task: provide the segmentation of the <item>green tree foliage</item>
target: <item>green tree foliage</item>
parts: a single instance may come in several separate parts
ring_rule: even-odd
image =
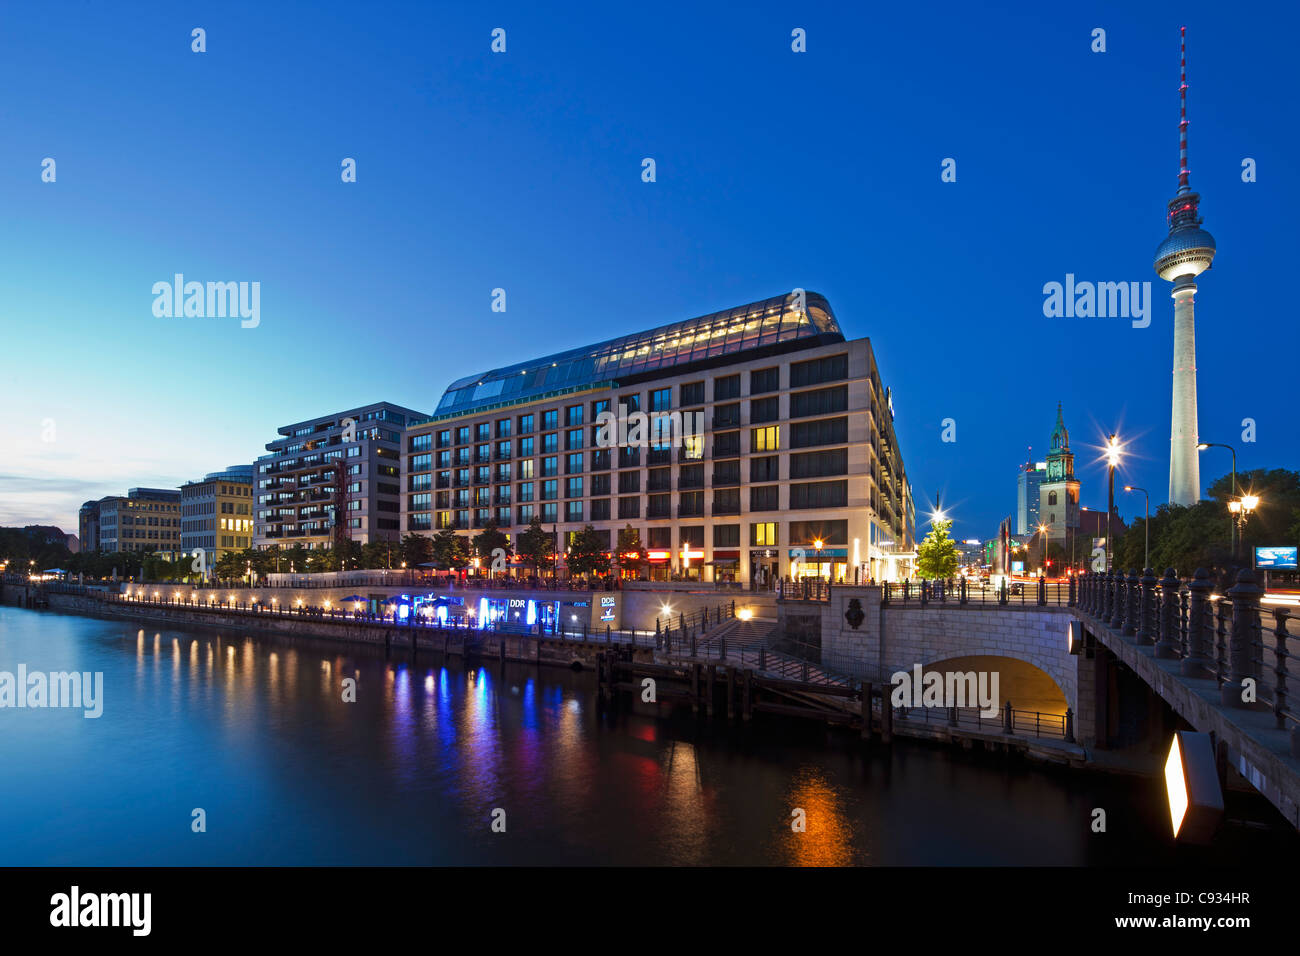
[[[474,554],[479,557],[482,565],[485,569],[491,571],[494,554],[498,549],[508,557],[510,550],[510,544],[508,536],[500,530],[495,521],[489,520],[478,535],[474,536],[472,543]]]
[[[73,570],[70,566],[72,556],[67,546],[65,536],[61,529],[48,526],[29,526],[22,528],[0,527],[0,562],[6,562],[10,573],[24,573],[33,568],[38,571],[55,568]]]
[[[529,526],[516,540],[516,552],[520,558],[532,566],[535,574],[539,572],[542,565],[552,563],[555,551],[555,541],[553,535],[542,527],[540,520],[535,514]]]
[[[936,520],[926,538],[917,549],[917,574],[924,579],[947,579],[956,575],[959,564],[959,556],[955,544],[947,534],[952,524],[951,520]]]
[[[443,529],[434,536],[431,543],[432,562],[439,568],[452,570],[461,569],[467,565],[470,557],[470,545],[467,538],[449,529]]]
[[[614,560],[622,570],[631,572],[638,577],[646,562],[646,550],[643,545],[638,529],[634,528],[628,523],[618,534]]]
[[[1255,494],[1261,499],[1257,510],[1246,518],[1236,557],[1231,552],[1233,518],[1227,506],[1232,497],[1232,475],[1223,475],[1208,486],[1206,498],[1191,507],[1161,505],[1150,517],[1150,564],[1158,576],[1171,566],[1180,577],[1189,577],[1202,566],[1216,576],[1231,568],[1252,566],[1254,546],[1296,544],[1300,536],[1300,472],[1278,469],[1258,469],[1237,474],[1238,494]],[[1135,520],[1116,545],[1114,565],[1118,570],[1142,569],[1144,541],[1142,519]]]
[[[574,535],[567,557],[568,573],[576,575],[607,574],[609,570],[610,560],[606,552],[607,543],[589,523]]]
[[[431,539],[427,536],[411,532],[403,537],[400,544],[401,554],[401,561],[405,562],[408,568],[416,568],[431,561],[432,557]]]

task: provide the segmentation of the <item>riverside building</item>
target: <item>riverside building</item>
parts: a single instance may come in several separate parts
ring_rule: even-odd
[[[199,551],[203,552],[204,565],[210,576],[218,561],[227,553],[240,552],[250,547],[253,539],[253,465],[234,465],[221,472],[209,473],[203,480],[190,482],[181,486],[181,549],[192,557]]]
[[[891,396],[880,377],[869,339],[846,340],[825,298],[800,291],[459,379],[446,389],[433,416],[408,426],[403,451],[403,531],[433,535],[444,528],[471,535],[492,521],[514,538],[536,516],[559,543],[558,568],[572,536],[589,523],[612,551],[624,526],[639,530],[650,579],[731,580],[767,587],[784,576],[839,580],[895,579],[908,573],[916,526],[912,498],[894,428]]]
[[[175,489],[131,488],[126,497],[112,496],[98,500],[97,520],[98,550],[108,553],[126,552],[157,553],[170,556],[179,549],[181,532],[180,491]]]
[[[331,547],[337,536],[361,544],[399,540],[401,521],[400,458],[404,431],[411,420],[426,418],[425,413],[383,402],[287,425],[278,429],[280,437],[265,445],[269,453],[255,461],[256,503],[254,519],[254,548],[302,546],[311,549]]]

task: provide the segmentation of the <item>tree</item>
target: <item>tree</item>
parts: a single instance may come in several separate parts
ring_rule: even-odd
[[[583,575],[609,572],[609,557],[606,552],[607,542],[589,523],[573,536],[567,559],[567,566],[570,574]]]
[[[504,570],[504,562],[501,568],[492,567],[498,554],[503,555],[508,559],[510,546],[509,537],[501,531],[494,520],[489,520],[479,534],[473,538],[472,544],[474,553],[479,557],[484,567],[491,571]]]
[[[307,571],[310,553],[301,543],[296,543],[281,555],[284,562],[283,570],[295,573],[303,573]]]
[[[214,569],[217,577],[224,580],[233,580],[244,574],[245,565],[239,554],[232,551],[228,551],[220,556]]]
[[[616,548],[615,561],[622,571],[631,572],[635,577],[639,578],[641,570],[646,562],[646,552],[641,540],[639,530],[629,524],[618,532]]]
[[[532,566],[535,574],[539,573],[542,564],[552,562],[555,554],[555,542],[552,534],[544,530],[538,517],[534,515],[528,528],[517,537],[516,548],[517,555]]]
[[[468,562],[470,550],[468,539],[464,536],[460,535],[449,529],[443,529],[434,536],[431,543],[432,561],[440,568],[452,570],[464,567]]]
[[[368,569],[388,568],[391,559],[392,549],[391,543],[386,541],[371,541],[361,547],[361,566]]]
[[[1231,474],[1225,474],[1209,484],[1204,499],[1191,506],[1160,505],[1150,517],[1150,565],[1158,577],[1171,566],[1179,577],[1191,577],[1198,568],[1205,568],[1215,578],[1232,569],[1253,565],[1252,548],[1258,545],[1294,544],[1300,536],[1300,524],[1293,524],[1300,504],[1300,472],[1283,469],[1258,469],[1237,474],[1238,495],[1253,494],[1260,498],[1258,508],[1245,521],[1237,555],[1232,555],[1233,518],[1226,505],[1233,499]],[[1144,545],[1143,522],[1138,520],[1115,542],[1113,566],[1116,570],[1143,569]]]
[[[401,558],[409,568],[414,568],[431,561],[432,556],[431,541],[429,537],[412,532],[403,537],[400,544]]]
[[[949,579],[957,573],[959,558],[955,543],[947,536],[952,524],[952,520],[935,520],[926,538],[917,549],[917,574],[924,579]]]

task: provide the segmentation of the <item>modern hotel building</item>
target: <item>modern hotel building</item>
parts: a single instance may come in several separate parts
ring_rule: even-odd
[[[737,580],[767,585],[785,575],[841,580],[894,578],[906,572],[914,541],[915,511],[893,425],[893,410],[868,339],[846,340],[825,298],[800,291],[460,379],[447,388],[433,417],[408,425],[403,453],[403,530],[432,534],[443,528],[472,534],[492,521],[514,537],[535,517],[557,533],[561,554],[572,535],[590,523],[614,550],[619,530],[629,525],[639,531],[653,579]],[[610,415],[622,424],[607,428]]]
[[[400,465],[403,433],[410,420],[426,418],[426,414],[383,401],[285,426],[277,430],[281,437],[265,445],[269,453],[255,462],[256,504],[254,519],[254,548],[302,546],[309,549],[330,547],[335,537],[335,512],[341,513],[341,533],[358,544],[399,540],[401,504]],[[335,478],[342,472],[342,485]]]

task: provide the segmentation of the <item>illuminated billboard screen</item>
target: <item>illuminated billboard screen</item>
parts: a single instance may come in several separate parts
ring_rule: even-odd
[[[1297,570],[1297,546],[1268,546],[1268,547],[1255,547],[1255,567],[1263,568],[1293,570]]]

